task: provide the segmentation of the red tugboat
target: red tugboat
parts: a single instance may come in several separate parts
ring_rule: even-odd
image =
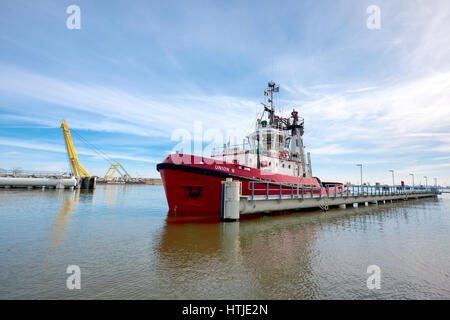
[[[273,94],[279,92],[279,87],[273,82],[269,82],[265,94],[268,98],[268,104],[262,103],[264,110],[261,117],[256,122],[256,130],[247,137],[240,146],[231,146],[227,143],[222,150],[213,152],[210,158],[179,153],[171,154],[161,163],[157,165],[157,169],[160,173],[165,190],[169,208],[169,216],[220,214],[221,188],[221,182],[228,178],[241,181],[242,186],[242,195],[259,195],[269,193],[269,195],[292,194],[294,189],[310,190],[309,193],[326,193],[327,183],[323,183],[317,178],[312,176],[311,158],[308,151],[306,160],[302,137],[304,132],[304,119],[299,117],[297,111],[293,110],[289,118],[283,118],[276,115],[273,100]],[[328,192],[335,193],[345,192],[342,184],[337,186],[333,182],[333,186],[328,188]]]

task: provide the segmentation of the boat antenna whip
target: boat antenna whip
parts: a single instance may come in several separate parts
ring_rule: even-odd
[[[274,123],[274,118],[275,112],[273,102],[273,94],[274,92],[278,92],[278,86],[277,88],[275,82],[271,81],[268,84],[269,89],[267,90],[270,91],[270,100],[269,98],[270,106],[270,110],[266,110],[269,112],[269,121],[270,125],[273,125]],[[267,106],[266,108],[268,109]]]

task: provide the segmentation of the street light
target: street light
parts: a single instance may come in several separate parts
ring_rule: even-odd
[[[392,173],[393,186],[395,187],[394,174],[394,170],[390,170],[388,171]]]
[[[361,181],[361,187],[363,185],[362,170],[362,164],[357,164],[355,165],[360,167]]]
[[[414,191],[414,174],[412,173],[408,174],[412,176],[412,185]]]

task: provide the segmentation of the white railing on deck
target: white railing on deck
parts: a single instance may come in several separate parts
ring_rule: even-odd
[[[248,188],[251,193],[249,196],[251,200],[258,198],[263,198],[270,199],[276,198],[280,199],[285,198],[319,198],[326,197],[330,198],[337,197],[353,197],[377,195],[393,195],[421,193],[437,193],[440,191],[435,187],[421,187],[399,186],[369,186],[333,184],[328,184],[325,186],[316,187],[312,185],[304,185],[267,182],[249,181],[248,184]],[[255,184],[264,186],[256,189]]]

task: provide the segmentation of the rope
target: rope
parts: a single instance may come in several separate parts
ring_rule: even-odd
[[[324,201],[325,203],[324,204],[320,204],[319,207],[320,209],[324,211],[328,211],[329,210],[328,197],[328,196],[323,198],[325,199]]]
[[[109,157],[106,153],[94,145],[90,143],[84,138],[76,131],[72,129],[71,128],[71,132],[73,132],[81,141],[87,145],[95,152],[106,161],[110,164],[114,162],[118,163],[118,161]],[[130,176],[124,167],[119,162],[119,167],[116,169],[119,173],[122,176],[126,176],[124,175]],[[125,173],[125,174],[120,170],[121,168]]]

